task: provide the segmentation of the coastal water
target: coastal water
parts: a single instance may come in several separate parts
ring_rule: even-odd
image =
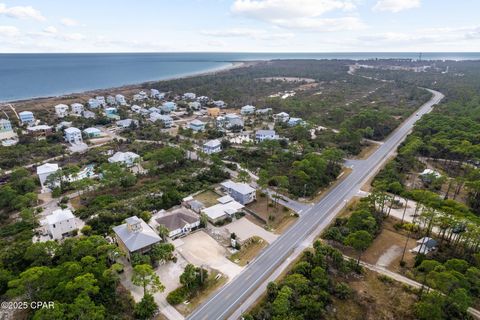
[[[53,96],[89,90],[106,88],[138,83],[153,80],[159,80],[205,72],[230,66],[233,61],[284,59],[351,59],[356,60],[382,58],[418,58],[418,53],[107,53],[105,54],[0,54],[0,102],[49,96]],[[480,53],[423,53],[423,60],[480,60]]]

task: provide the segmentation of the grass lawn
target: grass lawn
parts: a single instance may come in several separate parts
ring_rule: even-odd
[[[266,221],[269,229],[272,229],[278,233],[278,230],[285,230],[292,223],[296,220],[296,216],[293,216],[294,212],[278,203],[274,206],[272,200],[267,198],[267,196],[262,196],[259,191],[257,195],[257,200],[247,205],[247,208],[255,213]],[[257,223],[258,223],[258,219],[255,219]],[[267,207],[267,200],[269,204]]]
[[[217,199],[221,197],[221,196],[216,193],[215,192],[210,190],[205,190],[207,191],[202,192],[194,197],[195,200],[202,202],[205,206],[205,207],[209,207],[214,205],[218,203],[217,200]]]
[[[218,271],[212,269],[209,273],[209,277],[203,290],[199,292],[192,298],[188,302],[188,304],[183,303],[177,304],[179,305],[174,306],[182,315],[187,316],[191,313],[201,304],[212,294],[218,289],[224,285],[228,281],[227,277],[222,274]],[[218,280],[216,279],[217,275],[222,275]]]
[[[239,251],[229,257],[232,262],[236,263],[241,266],[246,266],[247,262],[251,261],[258,255],[261,250],[265,248],[269,244],[265,240],[258,236],[254,236],[246,240]]]

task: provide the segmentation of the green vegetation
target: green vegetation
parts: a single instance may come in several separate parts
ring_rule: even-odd
[[[187,264],[183,272],[180,276],[180,282],[182,286],[174,290],[167,295],[167,300],[170,304],[175,305],[179,304],[195,296],[205,289],[209,275],[208,271],[205,268],[197,267],[191,264]]]

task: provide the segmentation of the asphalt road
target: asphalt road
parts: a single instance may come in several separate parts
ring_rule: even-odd
[[[302,214],[296,223],[266,249],[241,273],[198,308],[187,318],[193,320],[209,320],[226,319],[239,308],[243,301],[253,293],[257,287],[264,282],[275,269],[279,267],[302,242],[321,224],[333,219],[338,210],[342,206],[359,191],[361,186],[368,181],[395,152],[398,146],[408,134],[417,120],[423,115],[431,111],[433,105],[437,104],[444,96],[439,92],[428,89],[434,96],[389,136],[384,142],[368,159],[356,161],[353,166],[351,174],[331,190],[317,203]]]

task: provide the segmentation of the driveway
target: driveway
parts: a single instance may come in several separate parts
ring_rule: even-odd
[[[233,221],[233,222],[223,227],[229,233],[235,233],[241,240],[245,240],[251,237],[255,236],[259,236],[270,244],[277,239],[278,235],[268,231],[245,218],[241,218],[241,219]]]
[[[203,231],[197,231],[183,238],[177,239],[173,241],[177,251],[180,254],[190,263],[199,266],[203,265],[219,271],[228,277],[228,281],[230,281],[244,269],[226,258],[227,254],[227,250],[221,246],[216,241]]]

